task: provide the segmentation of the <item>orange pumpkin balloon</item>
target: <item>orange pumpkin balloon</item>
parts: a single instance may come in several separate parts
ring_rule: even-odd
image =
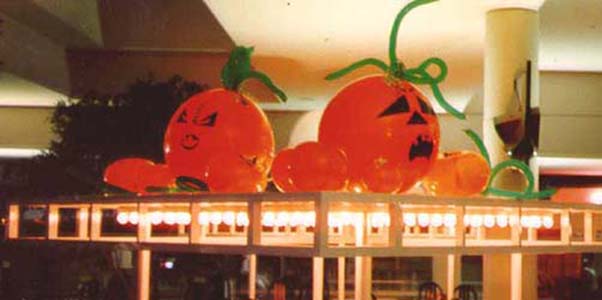
[[[175,186],[175,177],[171,173],[167,165],[165,164],[152,164],[147,171],[140,175],[142,180],[147,187],[170,187]]]
[[[444,156],[436,161],[433,167],[422,182],[427,190],[436,195],[447,196],[464,196],[473,195],[481,192],[486,188],[491,170],[485,159],[478,153],[471,151],[459,151],[457,152],[444,153]]]
[[[243,161],[250,163],[262,176],[266,177],[271,165],[274,149],[274,139],[272,129],[264,113],[254,102],[235,92],[221,88],[207,91],[194,95],[179,107],[172,117],[168,125],[164,141],[164,150],[166,162],[174,175],[193,177],[206,182],[206,173],[209,162],[218,154],[227,153],[236,153],[230,158],[234,159],[233,164]],[[237,179],[230,177],[233,181]]]
[[[208,162],[206,174],[207,184],[211,192],[224,192],[228,193],[239,192],[251,193],[264,191],[267,184],[267,176],[260,171],[253,162],[245,159],[236,152],[230,151],[214,155]]]
[[[272,164],[271,173],[273,182],[278,189],[282,192],[293,192],[298,190],[293,183],[291,177],[292,160],[294,153],[294,149],[288,148],[287,149],[281,150],[276,156]]]
[[[167,187],[175,185],[175,179],[170,173],[165,165],[157,165],[152,161],[140,158],[127,158],[118,160],[112,163],[105,169],[104,176],[104,181],[109,184],[116,186],[128,191],[138,193],[145,193],[148,187]]]
[[[437,117],[429,102],[413,85],[405,81],[391,80],[382,75],[364,77],[351,83],[338,92],[328,105],[322,117],[319,128],[319,141],[329,146],[338,148],[344,151],[349,161],[350,186],[366,186],[368,181],[373,187],[378,178],[384,176],[383,172],[389,173],[388,177],[396,175],[389,170],[394,166],[398,166],[401,178],[398,187],[379,187],[375,190],[398,191],[402,192],[410,188],[429,171],[437,156],[440,136],[440,131]],[[381,166],[388,166],[389,171],[374,167],[374,161],[380,162]]]
[[[301,191],[314,191],[341,190],[345,188],[348,176],[347,159],[343,152],[333,147],[317,142],[305,142],[296,147],[292,155],[290,177],[292,182],[297,189]]]

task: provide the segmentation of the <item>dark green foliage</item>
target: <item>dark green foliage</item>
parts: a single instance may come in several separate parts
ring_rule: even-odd
[[[90,93],[79,100],[64,100],[57,106],[51,121],[57,139],[52,141],[49,153],[36,159],[32,165],[30,177],[31,194],[42,196],[83,194],[93,194],[106,191],[107,187],[102,183],[102,174],[105,167],[111,162],[121,158],[134,157],[146,158],[159,163],[163,163],[163,137],[170,117],[180,104],[192,95],[206,89],[207,86],[185,80],[177,75],[165,82],[159,82],[152,80],[140,80],[133,84],[123,93],[115,95],[105,95],[97,93]]]

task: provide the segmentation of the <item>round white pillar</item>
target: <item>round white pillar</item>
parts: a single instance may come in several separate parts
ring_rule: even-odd
[[[536,9],[505,7],[488,11],[486,18],[486,35],[484,69],[483,135],[485,144],[490,153],[492,165],[508,159],[504,145],[495,130],[494,118],[518,111],[518,105],[514,90],[514,81],[520,73],[526,71],[527,61],[531,60],[531,106],[539,106],[539,82],[538,59],[539,33],[539,17]],[[491,254],[483,256],[483,299],[494,300],[510,299],[516,300],[537,298],[537,273],[536,256],[528,256],[518,253],[516,254]],[[525,184],[523,176],[517,171],[506,170],[500,174],[494,184],[499,187],[510,190],[522,190]],[[522,117],[524,123],[525,97],[521,98]]]

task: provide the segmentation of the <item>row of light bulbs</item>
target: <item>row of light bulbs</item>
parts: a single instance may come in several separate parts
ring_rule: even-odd
[[[148,214],[149,220],[152,225],[158,225],[163,223],[167,225],[189,225],[191,221],[191,217],[190,213],[186,212],[178,212],[168,211],[166,212],[156,211]],[[139,223],[141,218],[140,213],[133,211],[135,212],[118,212],[116,219],[119,224],[124,225],[129,223],[135,225]]]
[[[525,215],[518,218],[517,216],[502,214],[495,215],[491,214],[466,214],[463,219],[465,227],[481,227],[492,228],[496,226],[503,228],[516,225],[520,221],[520,226],[527,228],[551,228],[555,225],[553,217],[548,215]],[[263,214],[261,221],[262,226],[270,227],[297,226],[311,227],[315,226],[316,213],[312,211],[278,212],[268,211]],[[403,213],[403,224],[408,227],[443,227],[454,228],[457,224],[457,218],[455,214],[448,213],[444,214],[438,213]],[[234,225],[243,227],[249,225],[249,219],[246,212],[227,211],[223,212],[214,211],[209,213],[205,211],[198,214],[198,223],[203,226],[224,224],[230,226]],[[162,223],[168,225],[189,225],[191,221],[191,215],[187,212],[167,212],[155,211],[148,214],[151,225],[158,225]],[[328,227],[357,226],[363,224],[365,215],[361,212],[334,212],[328,214]],[[390,226],[391,221],[389,213],[379,212],[367,214],[367,221],[371,227],[380,228]],[[138,224],[140,220],[139,212],[119,212],[116,219],[119,224]]]
[[[520,226],[527,228],[533,228],[537,229],[542,228],[551,229],[554,225],[554,220],[552,216],[546,215],[525,215],[520,217],[511,215],[501,214],[496,215],[490,214],[466,214],[463,219],[465,227],[481,227],[492,228],[496,226],[503,228],[516,225],[520,221]],[[404,225],[411,227],[417,226],[424,227],[455,227],[457,223],[457,218],[455,214],[442,214],[436,213],[432,214],[422,213],[405,213],[403,216]]]

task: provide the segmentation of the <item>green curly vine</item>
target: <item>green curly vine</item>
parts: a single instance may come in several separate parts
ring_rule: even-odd
[[[438,0],[415,0],[406,5],[397,15],[392,27],[389,42],[389,56],[390,64],[388,65],[384,62],[375,58],[367,58],[354,63],[347,67],[332,73],[326,76],[326,80],[334,80],[365,66],[371,65],[380,69],[391,77],[411,82],[417,84],[424,84],[429,85],[439,105],[454,117],[463,120],[465,119],[465,115],[461,112],[457,110],[445,100],[440,90],[439,85],[447,76],[447,65],[442,59],[435,57],[428,58],[417,67],[415,68],[406,69],[403,63],[399,61],[396,54],[397,38],[401,22],[406,15],[416,7],[437,1]],[[426,71],[433,66],[440,70],[438,75],[434,77]]]
[[[551,197],[557,191],[554,189],[548,189],[534,193],[535,181],[534,176],[528,165],[521,161],[514,159],[510,159],[499,163],[492,168],[490,156],[482,140],[477,133],[472,130],[468,129],[464,131],[470,139],[474,142],[482,156],[487,160],[487,162],[491,169],[491,173],[486,188],[482,193],[485,195],[490,195],[520,199],[537,199]],[[495,188],[491,186],[494,180],[501,171],[508,168],[514,168],[519,169],[527,181],[527,187],[522,191],[513,191]]]

